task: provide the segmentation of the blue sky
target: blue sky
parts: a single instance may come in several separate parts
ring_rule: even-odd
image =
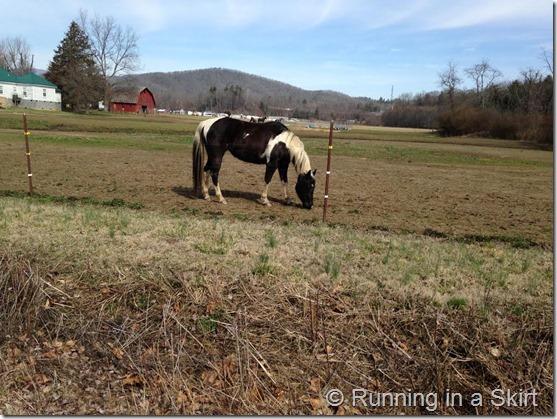
[[[543,69],[542,48],[553,52],[553,2],[549,0],[229,0],[94,0],[22,0],[6,2],[2,5],[3,22],[0,37],[19,36],[28,41],[35,56],[35,67],[46,69],[55,49],[63,38],[72,20],[78,18],[80,9],[86,10],[90,15],[111,16],[122,26],[131,26],[140,37],[141,72],[189,70],[212,67],[230,68],[285,82],[309,90],[335,90],[354,96],[389,98],[394,85],[394,98],[404,93],[417,93],[439,89],[438,74],[446,69],[450,60],[457,64],[466,85],[473,85],[465,77],[463,70],[486,59],[509,80],[518,78],[521,70],[529,68]]]

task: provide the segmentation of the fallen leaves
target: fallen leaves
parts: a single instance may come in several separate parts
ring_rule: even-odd
[[[119,378],[121,383],[124,387],[137,386],[143,386],[145,382],[145,381],[139,374],[135,373],[129,373]]]
[[[108,345],[110,347],[111,351],[116,358],[120,360],[122,360],[124,356],[125,353],[123,349],[119,347],[114,345],[113,343],[109,342]]]
[[[48,359],[52,360],[60,358],[75,358],[79,356],[85,352],[85,346],[77,344],[77,342],[73,340],[68,340],[64,342],[57,340],[52,341],[42,341],[42,349],[41,358]]]

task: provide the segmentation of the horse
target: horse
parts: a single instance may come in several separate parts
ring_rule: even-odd
[[[227,204],[220,189],[219,174],[224,153],[228,151],[239,160],[250,163],[266,165],[263,192],[257,202],[264,205],[270,206],[268,195],[268,187],[275,172],[278,169],[284,192],[285,204],[291,205],[292,201],[288,193],[288,181],[287,174],[290,162],[294,167],[297,175],[296,192],[304,208],[309,209],[313,208],[313,197],[315,186],[315,175],[317,170],[312,170],[309,158],[300,139],[282,123],[275,121],[260,123],[253,123],[228,117],[206,119],[198,125],[195,133],[192,151],[193,168],[192,173],[195,194],[199,196],[199,189],[202,188],[202,197],[206,200],[210,200],[209,191],[209,180],[211,179],[215,190],[215,194],[220,203]],[[207,156],[207,162],[202,165]]]

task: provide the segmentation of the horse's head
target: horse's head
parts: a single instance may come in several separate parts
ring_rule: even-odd
[[[302,206],[307,209],[313,208],[313,198],[315,186],[315,174],[317,170],[315,169],[313,172],[310,170],[306,173],[298,175],[298,179],[295,188],[297,194],[302,203]]]

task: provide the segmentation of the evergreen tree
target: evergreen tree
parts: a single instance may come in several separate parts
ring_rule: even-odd
[[[89,40],[87,36],[75,21],[72,21],[68,30],[58,47],[52,60],[49,64],[45,78],[58,86],[62,90],[63,109],[78,111],[87,110],[95,103],[102,98],[102,78],[93,58]]]

